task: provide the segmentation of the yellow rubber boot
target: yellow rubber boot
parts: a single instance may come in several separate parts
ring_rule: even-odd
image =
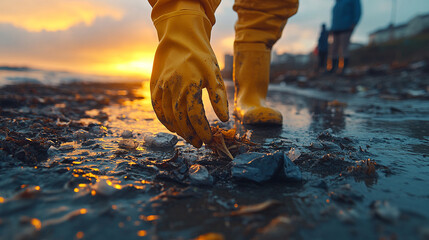
[[[175,132],[196,147],[201,147],[202,143],[210,143],[212,139],[211,129],[206,117],[202,100],[202,89],[207,88],[213,109],[221,121],[229,120],[227,98],[224,84],[215,55],[210,45],[210,37],[212,26],[214,22],[214,10],[197,1],[160,1],[150,1],[153,7],[152,18],[158,34],[159,43],[155,56],[150,85],[153,108],[159,120],[168,130]]]
[[[265,100],[267,93],[269,82],[270,62],[271,48],[280,37],[288,19],[296,13],[298,8],[298,0],[266,0],[262,1],[254,0],[236,0],[233,9],[238,13],[238,19],[235,25],[234,60],[233,77],[235,85],[235,104],[234,113],[244,124],[265,125],[281,125],[283,118],[280,112],[265,106]]]
[[[233,75],[235,86],[235,106],[234,113],[244,124],[263,125],[271,124],[278,125],[282,125],[282,117],[281,113],[271,108],[265,106],[264,104],[268,89],[270,65],[270,50],[266,48],[265,44],[257,43],[249,44],[236,44],[234,47],[234,70]]]

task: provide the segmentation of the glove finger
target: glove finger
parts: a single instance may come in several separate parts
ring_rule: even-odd
[[[187,108],[188,116],[189,120],[198,136],[204,143],[210,143],[212,139],[212,135],[209,123],[205,115],[202,99],[202,89],[194,89],[194,91],[190,91],[190,94],[186,95],[187,101]]]
[[[216,67],[215,75],[211,75],[213,76],[208,80],[207,89],[212,106],[214,111],[218,117],[221,121],[225,122],[229,120],[229,114],[227,96],[226,91],[223,80],[221,76],[220,70]]]
[[[164,90],[162,96],[162,112],[164,116],[165,122],[165,124],[163,121],[163,123],[169,131],[174,132],[176,132],[177,131],[175,126],[174,123],[174,118],[172,110],[172,105],[171,94],[167,91]]]
[[[172,126],[169,122],[168,123],[164,114],[163,108],[162,106],[163,100],[162,95],[163,97],[163,92],[156,88],[155,88],[151,95],[152,101],[152,105],[155,113],[160,122],[166,127],[169,131],[174,132],[174,128]]]
[[[201,141],[189,120],[187,110],[186,95],[182,95],[184,96],[181,96],[179,102],[176,103],[173,109],[174,109],[174,115],[177,123],[179,127],[185,136],[186,141],[190,142],[194,147],[199,148],[202,146],[202,141]]]

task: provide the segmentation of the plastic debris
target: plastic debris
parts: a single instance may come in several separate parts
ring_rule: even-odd
[[[158,148],[172,148],[177,144],[178,140],[177,136],[172,134],[164,133],[163,134],[162,132],[155,135],[149,135],[149,134],[144,137],[145,145],[149,146],[147,147]]]
[[[201,235],[194,239],[197,240],[224,240],[225,238],[222,234],[218,233],[206,233]]]
[[[132,138],[133,136],[133,132],[129,130],[125,130],[121,133],[121,137],[124,138]]]
[[[211,175],[209,173],[206,167],[203,166],[198,164],[193,164],[189,169],[189,176],[191,183],[191,184],[198,185],[210,185],[213,183],[213,179]]]
[[[387,222],[392,223],[396,222],[399,219],[400,215],[400,210],[396,207],[391,205],[390,202],[377,200],[372,203],[371,206],[374,216],[375,216]]]
[[[248,149],[248,146],[253,145],[257,145],[249,140],[252,132],[248,131],[240,137],[237,133],[236,127],[228,130],[220,128],[217,126],[211,128],[213,134],[213,138],[212,142],[206,146],[211,149],[219,156],[225,156],[232,160],[233,160],[235,155]]]
[[[119,147],[123,149],[127,149],[131,150],[132,149],[136,149],[139,145],[139,143],[134,140],[130,139],[124,139],[120,141],[119,140],[118,146],[119,144]]]
[[[297,159],[301,156],[301,152],[297,149],[293,148],[291,148],[288,153],[288,155],[287,153],[288,157],[292,160],[290,161],[295,161]]]
[[[281,205],[281,202],[274,200],[267,200],[267,201],[257,204],[253,205],[245,206],[240,207],[237,211],[234,211],[229,214],[232,216],[253,214],[265,211],[271,208]]]
[[[256,182],[262,182],[267,181],[272,179],[279,168],[280,163],[282,154],[281,153],[271,154],[265,154],[253,152],[251,153],[247,153],[236,156],[233,162],[233,166],[231,170],[233,178],[244,179]]]
[[[233,160],[233,165],[231,170],[233,178],[249,180],[260,183],[266,181],[271,180],[277,177],[288,180],[300,181],[302,179],[302,175],[300,169],[288,158],[284,152],[278,152],[266,154],[260,153],[252,152],[239,155]]]

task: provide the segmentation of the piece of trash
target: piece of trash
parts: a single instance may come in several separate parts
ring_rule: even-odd
[[[265,154],[255,152],[247,153],[236,156],[232,163],[233,163],[231,170],[232,176],[235,178],[248,180],[260,183],[276,178],[276,177],[287,180],[299,181],[302,179],[302,175],[300,169],[288,158],[284,152],[278,152]]]
[[[291,161],[295,161],[297,159],[301,156],[301,152],[297,149],[293,148],[291,148],[288,153],[289,154],[287,154]]]
[[[356,174],[365,174],[369,176],[377,176],[376,169],[377,164],[374,160],[368,159],[366,160],[362,160],[358,162],[356,166],[351,166],[347,169],[349,173]]]
[[[191,184],[200,185],[210,185],[213,183],[213,179],[212,177],[209,173],[206,167],[203,166],[198,164],[193,164],[189,169],[189,176],[191,183]]]
[[[375,216],[387,222],[392,223],[396,222],[399,219],[400,215],[400,210],[396,207],[391,205],[390,202],[377,200],[378,201],[374,201],[371,205],[371,208],[373,212],[374,216]]]
[[[136,141],[132,139],[122,139],[124,140],[120,140],[118,144],[120,148],[125,149],[130,149],[128,150],[135,149],[139,146],[139,143]]]
[[[121,133],[121,137],[124,138],[132,138],[133,136],[133,132],[129,130],[125,130]]]
[[[235,178],[248,180],[260,183],[261,182],[267,181],[272,179],[279,168],[281,159],[283,154],[279,152],[275,154],[266,154],[254,152],[246,153],[236,156],[233,161],[233,165],[231,169],[232,176]]]
[[[253,214],[265,211],[271,208],[281,205],[281,202],[274,200],[267,200],[267,201],[257,204],[253,205],[243,206],[241,207],[237,210],[230,213],[231,216],[244,215]]]
[[[177,144],[178,140],[177,136],[175,135],[161,132],[155,135],[149,134],[144,136],[145,145],[149,147],[156,148],[172,148]]]
[[[211,149],[219,156],[225,156],[232,160],[234,159],[234,155],[238,154],[241,148],[246,148],[251,145],[257,145],[250,141],[250,136],[252,132],[248,131],[240,137],[236,132],[236,127],[228,130],[217,127],[211,127],[212,132],[213,136],[213,139],[211,143],[206,146]]]

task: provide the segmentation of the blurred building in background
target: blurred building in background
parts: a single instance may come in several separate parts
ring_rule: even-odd
[[[391,24],[385,28],[377,30],[369,34],[369,44],[371,45],[378,44],[390,41],[404,38],[416,35],[420,33],[429,28],[429,12],[428,14],[420,15],[413,18],[408,22],[404,24],[394,26],[396,25]]]
[[[225,54],[224,57],[224,68],[221,70],[222,76],[225,79],[232,79],[233,69],[233,55],[227,54]]]

